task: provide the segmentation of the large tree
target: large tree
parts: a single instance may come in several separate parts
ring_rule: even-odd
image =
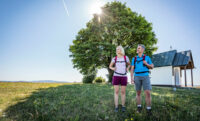
[[[126,54],[130,59],[136,55],[136,49],[138,44],[143,44],[147,47],[145,53],[151,56],[152,54],[158,48],[154,45],[158,42],[152,29],[152,23],[149,23],[143,16],[131,11],[131,9],[126,6],[127,5],[117,1],[105,4],[102,8],[102,14],[98,15],[99,14],[94,14],[93,18],[87,23],[86,28],[81,29],[78,33],[75,40],[73,40],[73,45],[70,46],[70,50],[73,64],[75,69],[76,68],[84,75],[91,74],[89,73],[96,72],[95,69],[105,68],[108,70],[109,76],[109,80],[110,82],[112,77],[113,73],[109,68],[109,64],[114,56],[116,56],[115,50],[117,45],[122,45],[125,49]]]

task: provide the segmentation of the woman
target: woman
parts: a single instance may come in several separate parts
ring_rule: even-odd
[[[119,85],[121,85],[121,95],[122,109],[123,113],[126,109],[125,106],[126,90],[127,82],[127,77],[126,73],[127,73],[130,67],[130,63],[129,59],[125,54],[124,50],[122,46],[118,46],[116,49],[116,54],[117,56],[113,58],[109,66],[110,69],[114,71],[112,82],[112,83],[114,86],[114,96],[115,108],[115,112],[118,112],[118,105],[119,89]],[[115,65],[114,67],[112,66]],[[128,68],[127,66],[128,64]]]

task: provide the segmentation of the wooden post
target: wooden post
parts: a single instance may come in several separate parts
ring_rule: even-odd
[[[193,86],[193,71],[191,67],[191,76],[192,88]]]
[[[175,88],[177,86],[176,83],[177,79],[176,81],[176,71],[174,71],[174,76],[175,84]]]
[[[180,83],[181,81],[180,86],[182,86],[183,81],[182,83],[183,79],[182,81],[182,69],[180,67],[180,81],[181,79]]]
[[[174,67],[172,67],[172,76],[174,76],[174,85],[176,88],[176,81],[175,74]]]
[[[182,69],[180,67],[180,77],[182,77]]]
[[[184,67],[185,77],[185,87],[187,87],[187,83],[186,70],[186,66]]]

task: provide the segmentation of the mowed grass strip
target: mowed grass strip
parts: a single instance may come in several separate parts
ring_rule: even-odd
[[[120,111],[117,113],[114,112],[113,92],[113,86],[106,84],[70,84],[48,83],[0,83],[0,96],[3,96],[0,101],[0,106],[2,110],[1,116],[0,120],[10,121],[11,120],[38,120],[42,121],[46,120],[55,121],[59,120],[68,121],[84,121],[90,121],[107,120],[111,121],[136,120],[141,121],[145,120],[152,121],[167,121],[171,120],[178,121],[198,121],[200,116],[200,89],[178,89],[173,92],[173,88],[165,87],[153,87],[152,94],[152,116],[148,117],[144,108],[141,114],[136,113],[136,104],[135,97],[136,93],[133,85],[128,85],[126,95],[127,95],[126,102],[127,111],[124,114]],[[142,104],[145,108],[144,93],[142,93],[143,100]],[[120,99],[118,103],[121,103]],[[8,100],[11,103],[7,103]]]

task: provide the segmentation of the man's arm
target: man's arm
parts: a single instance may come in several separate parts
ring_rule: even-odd
[[[142,62],[150,69],[153,69],[154,67],[153,63],[151,64],[149,64],[145,61]]]
[[[145,64],[149,69],[153,69],[154,67],[154,66],[150,58],[148,57],[146,62],[144,59],[143,64]]]
[[[130,72],[131,76],[130,74],[131,78],[131,83],[134,84],[134,79],[133,74],[134,70],[134,66],[131,66],[131,74]]]

